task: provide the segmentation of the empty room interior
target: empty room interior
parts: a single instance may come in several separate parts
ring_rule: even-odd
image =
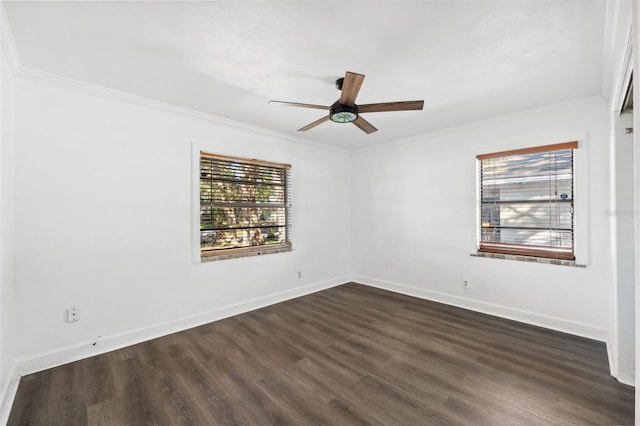
[[[157,1],[0,1],[0,423],[9,425],[446,424],[640,424],[636,392],[638,284],[640,280],[640,149],[636,149],[634,71],[638,64],[639,3],[631,0],[464,0],[456,1]]]

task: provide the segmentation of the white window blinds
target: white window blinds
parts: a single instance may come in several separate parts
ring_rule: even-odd
[[[476,156],[479,162],[480,206],[479,251],[574,260],[574,151],[578,146],[577,141],[552,145]]]
[[[264,248],[289,245],[289,203],[290,165],[229,157],[201,152],[200,159],[200,243],[202,256],[217,255],[224,251],[253,250],[260,250]]]

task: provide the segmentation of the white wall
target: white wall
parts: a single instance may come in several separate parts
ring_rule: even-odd
[[[612,275],[613,295],[612,312],[614,324],[612,336],[613,354],[615,367],[613,373],[620,381],[631,385],[635,383],[635,261],[635,251],[633,238],[635,217],[634,188],[634,169],[633,160],[634,156],[633,135],[625,133],[625,129],[633,126],[632,114],[628,113],[621,116],[614,112],[611,119],[612,127],[612,165],[613,169],[611,194],[612,244]]]
[[[13,262],[14,226],[13,129],[14,112],[13,107],[14,85],[14,76],[8,53],[11,40],[6,40],[4,9],[0,6],[0,24],[3,28],[1,41],[2,47],[0,51],[0,393],[0,423],[6,421],[17,383],[16,369],[17,351],[16,345],[17,333],[15,312],[16,302],[14,288]]]
[[[352,206],[353,235],[352,246],[352,267],[356,280],[389,289],[441,301],[603,340],[608,339],[611,281],[609,198],[609,108],[602,98],[591,98],[454,129],[403,143],[356,153],[353,159],[353,184],[354,202]],[[476,155],[499,151],[567,141],[580,139],[580,147],[576,152],[576,227],[577,261],[588,265],[583,268],[474,257],[476,237]],[[462,279],[469,279],[470,289],[462,289]]]
[[[19,351],[23,371],[31,371],[198,324],[345,282],[350,271],[349,256],[350,159],[349,154],[258,132],[99,94],[31,77],[16,80],[16,276],[18,305]],[[192,142],[213,152],[292,164],[293,252],[197,264],[191,258],[191,164]],[[79,304],[81,321],[65,323],[65,308]]]
[[[613,298],[610,315],[611,321],[611,357],[612,375],[625,383],[633,385],[635,381],[635,318],[634,295],[635,254],[634,241],[629,237],[634,231],[634,194],[633,135],[625,134],[625,128],[633,126],[631,113],[620,116],[619,112],[623,103],[631,73],[630,55],[631,49],[630,39],[632,19],[631,2],[619,1],[607,2],[607,10],[605,38],[606,54],[604,66],[603,91],[610,104],[611,141],[611,188],[609,192],[611,199],[612,294]]]
[[[640,218],[636,216],[635,223],[635,302],[635,323],[638,324],[638,314],[640,311]],[[640,71],[640,37],[638,29],[640,29],[640,2],[634,1],[632,5],[633,29],[634,27],[632,44],[633,52],[633,68]],[[634,176],[635,210],[640,212],[640,149],[634,149]],[[634,144],[636,147],[640,146],[640,108],[636,107],[633,112],[634,130]],[[640,386],[636,386],[635,391],[635,423],[640,425]],[[637,366],[640,365],[640,327],[636,327],[635,332],[635,362]],[[634,90],[634,105],[640,105],[640,90]],[[635,368],[636,384],[640,382],[640,368]]]

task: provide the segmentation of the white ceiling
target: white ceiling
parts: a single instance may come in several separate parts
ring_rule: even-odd
[[[346,1],[126,2],[4,2],[22,66],[118,90],[244,123],[348,149],[384,143],[448,127],[600,93],[603,58],[605,1],[509,1]],[[356,103],[364,103],[425,99],[424,111],[385,112],[362,115],[380,130],[368,136],[352,125],[327,122],[303,134],[295,130],[321,117],[326,111],[267,104],[270,99],[329,105],[340,96],[332,83],[347,70],[367,75]]]

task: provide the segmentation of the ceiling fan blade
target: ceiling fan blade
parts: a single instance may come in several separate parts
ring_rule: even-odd
[[[417,100],[415,101],[389,102],[383,103],[379,103],[360,105],[358,107],[359,113],[380,112],[394,111],[413,110],[423,110],[424,100]]]
[[[300,131],[306,131],[311,129],[329,120],[329,115],[327,115],[323,117],[297,130]]]
[[[365,77],[364,75],[350,72],[347,71],[345,75],[341,91],[341,95],[339,101],[340,104],[352,106],[354,105],[361,86]]]
[[[291,102],[282,101],[270,100],[269,103],[272,104],[279,104],[291,106],[310,108],[317,109],[329,110],[330,108],[329,106],[325,106],[312,104],[301,103]]]
[[[352,122],[355,125],[363,131],[368,134],[370,134],[378,130],[377,128],[376,128],[370,123],[366,120],[360,116],[358,116],[358,118]]]

